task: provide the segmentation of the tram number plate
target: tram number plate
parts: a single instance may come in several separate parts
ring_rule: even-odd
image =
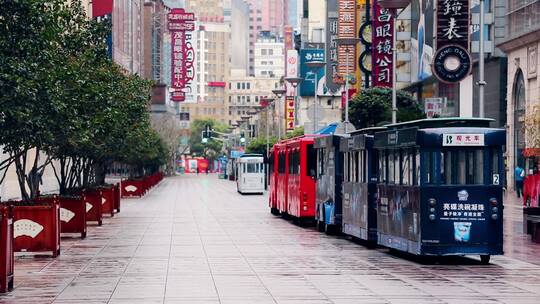
[[[493,174],[493,180],[492,178],[493,185],[500,185],[500,179],[499,174]]]
[[[484,146],[484,134],[443,134],[443,146]]]

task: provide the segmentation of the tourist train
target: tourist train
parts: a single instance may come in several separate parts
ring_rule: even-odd
[[[284,214],[300,222],[313,221],[319,230],[330,234],[340,232],[363,241],[416,255],[442,256],[447,255],[480,255],[482,263],[489,263],[490,256],[503,254],[503,203],[505,130],[490,128],[491,119],[463,118],[438,118],[413,121],[359,130],[343,135],[307,135],[280,142],[273,147],[270,154],[270,184],[269,207],[273,215]]]

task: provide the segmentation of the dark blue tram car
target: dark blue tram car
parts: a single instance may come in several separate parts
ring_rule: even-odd
[[[417,255],[480,255],[483,263],[489,263],[490,255],[503,254],[503,202],[502,197],[504,180],[503,149],[505,142],[505,130],[489,128],[490,119],[457,119],[442,118],[401,123],[387,126],[387,130],[374,134],[374,149],[378,152],[379,172],[377,188],[377,226],[378,244]]]
[[[343,156],[339,149],[341,140],[344,136],[336,135],[326,135],[314,139],[314,147],[317,152],[316,181],[316,211],[315,218],[318,230],[322,232],[333,233],[340,231],[342,223],[342,194],[341,190],[343,178]]]
[[[377,206],[375,198],[377,190],[378,163],[377,150],[373,150],[374,139],[373,134],[378,131],[387,130],[383,127],[379,127],[359,130],[351,133],[349,137],[341,139],[340,148],[340,152],[343,153],[344,165],[342,191],[343,195],[342,222],[342,232],[347,235],[363,240],[375,243],[377,240]]]

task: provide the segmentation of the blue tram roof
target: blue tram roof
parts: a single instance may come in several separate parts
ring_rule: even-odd
[[[506,130],[493,128],[479,127],[452,127],[432,128],[420,129],[417,127],[402,129],[384,131],[375,134],[375,148],[410,147],[410,146],[433,147],[439,147],[443,146],[456,147],[460,146],[453,144],[447,144],[443,143],[445,136],[459,137],[462,134],[464,138],[468,135],[478,135],[482,140],[474,144],[463,144],[462,147],[473,146],[501,146],[505,145],[506,139]]]
[[[392,129],[400,129],[411,128],[416,127],[420,129],[432,128],[455,127],[475,127],[486,128],[490,127],[490,123],[496,120],[488,118],[458,117],[444,117],[440,118],[422,119],[386,125],[385,128]]]

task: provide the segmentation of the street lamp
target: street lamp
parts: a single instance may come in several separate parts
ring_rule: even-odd
[[[310,61],[305,63],[305,65],[313,71],[314,77],[314,105],[313,126],[314,128],[313,132],[314,134],[317,130],[318,126],[317,116],[318,104],[318,74],[319,70],[325,66],[327,62],[319,61]]]
[[[291,84],[294,89],[294,100],[295,118],[294,116],[295,121],[295,125],[299,124],[298,123],[298,107],[297,94],[298,96],[297,89],[298,85],[303,81],[303,78],[297,77],[288,77],[284,79],[287,83]]]
[[[339,45],[345,46],[346,58],[346,66],[345,89],[345,102],[344,133],[347,133],[348,129],[349,121],[349,89],[350,77],[351,77],[349,69],[350,65],[350,46],[355,46],[362,40],[359,38],[337,38],[333,40]]]
[[[264,99],[260,101],[263,102],[267,103],[266,110],[266,126],[265,130],[266,136],[266,156],[269,157],[269,113],[270,103],[274,102],[273,101],[273,99],[269,98],[264,98]]]
[[[396,71],[397,57],[397,50],[396,46],[397,42],[396,38],[397,34],[397,18],[405,9],[410,3],[410,0],[379,0],[378,2],[380,6],[389,10],[393,17],[393,33],[392,38],[393,42],[392,51],[393,58],[392,63],[392,123],[397,123],[397,92],[396,85],[397,81],[396,77],[397,73]],[[397,12],[398,8],[402,10],[398,14]]]
[[[277,118],[278,124],[278,139],[281,139],[281,123],[280,119],[281,115],[281,108],[279,102],[286,93],[286,90],[283,88],[279,88],[272,90],[272,92],[277,98],[276,103],[275,101],[274,108],[277,104],[277,112],[278,120]]]

